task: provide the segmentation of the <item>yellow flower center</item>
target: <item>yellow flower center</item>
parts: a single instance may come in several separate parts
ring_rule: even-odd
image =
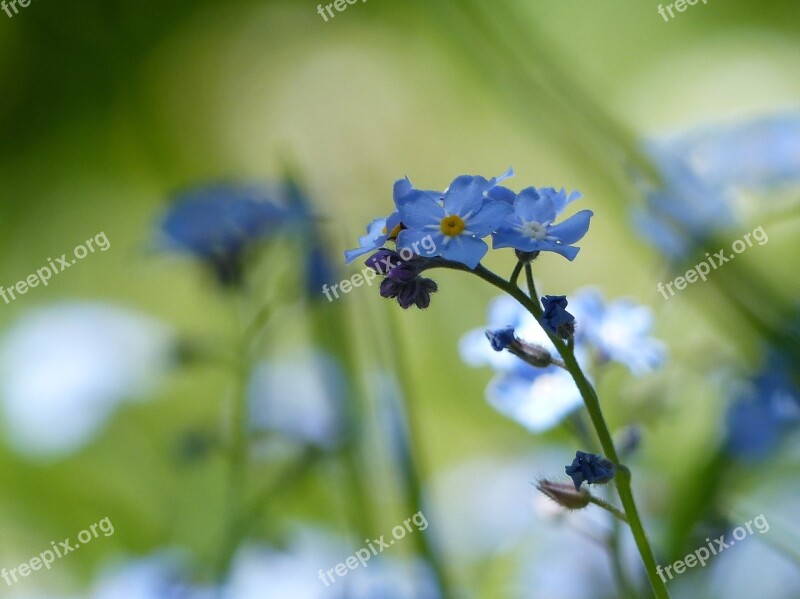
[[[456,215],[446,216],[441,222],[440,226],[442,233],[447,236],[456,236],[461,234],[465,227],[465,224],[462,218]]]

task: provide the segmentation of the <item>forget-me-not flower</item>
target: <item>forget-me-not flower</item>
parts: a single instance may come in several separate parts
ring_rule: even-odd
[[[521,340],[542,346],[553,355],[557,355],[556,349],[536,319],[512,298],[507,296],[500,296],[491,301],[488,311],[488,326],[473,330],[462,337],[459,347],[462,358],[471,366],[490,365],[496,373],[486,390],[486,397],[489,404],[502,414],[514,420],[532,432],[543,432],[558,425],[566,416],[582,405],[582,398],[570,374],[566,371],[554,365],[543,368],[531,366],[507,351],[496,351],[486,336],[486,330],[513,329],[513,334]],[[585,361],[584,348],[575,348],[580,361]]]
[[[511,247],[524,252],[551,251],[557,253],[572,261],[580,249],[572,245],[584,237],[589,227],[590,219],[593,214],[590,210],[580,211],[559,224],[553,224],[556,219],[570,203],[581,197],[576,191],[567,196],[565,189],[542,188],[528,187],[517,194],[513,201],[513,212],[509,213],[502,224],[493,235],[493,248]],[[490,195],[507,204],[510,198],[504,187]]]
[[[780,355],[773,351],[768,353],[767,365],[740,389],[728,410],[727,417],[727,425],[726,448],[731,455],[744,460],[756,461],[767,457],[777,446],[786,432],[800,424],[800,390],[793,380],[791,371],[784,362]]]
[[[408,201],[399,207],[402,223],[407,228],[399,233],[397,241],[398,250],[412,250],[430,236],[435,249],[428,256],[439,256],[475,268],[488,250],[488,245],[481,239],[496,230],[511,209],[508,203],[487,198],[486,194],[496,185],[500,178],[488,180],[482,177],[464,175],[456,178],[445,192],[442,201],[432,193],[414,190],[409,194]]]
[[[58,304],[26,313],[7,330],[0,341],[0,412],[4,421],[5,437],[14,449],[29,456],[48,458],[75,452],[99,435],[105,425],[124,402],[151,397],[174,360],[177,341],[174,333],[165,323],[111,304],[74,302]]]
[[[651,336],[653,325],[653,314],[651,309],[626,298],[622,298],[606,303],[601,292],[597,288],[589,287],[576,292],[570,302],[571,310],[577,321],[576,335],[579,341],[587,343],[597,351],[601,360],[610,360],[623,364],[635,375],[642,375],[659,367],[664,361],[666,352],[664,344]]]
[[[282,230],[290,223],[303,222],[309,217],[300,206],[276,201],[285,191],[252,184],[234,184],[221,183],[192,189],[179,195],[163,217],[160,224],[158,245],[164,249],[186,253],[210,265],[214,270],[220,282],[224,284],[234,284],[240,282],[245,254],[258,242]]]

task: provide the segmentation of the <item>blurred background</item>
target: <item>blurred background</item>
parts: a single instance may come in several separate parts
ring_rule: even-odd
[[[697,3],[666,23],[654,2],[389,1],[357,2],[325,21],[312,2],[89,0],[69,4],[38,0],[11,18],[0,12],[0,282],[6,289],[102,233],[110,244],[0,307],[0,567],[12,569],[108,517],[115,529],[13,584],[0,580],[1,595],[13,597],[447,598],[572,598],[648,597],[632,539],[593,507],[566,516],[535,491],[538,477],[565,480],[563,469],[581,447],[566,424],[535,429],[485,400],[493,369],[465,364],[463,335],[487,325],[487,309],[497,292],[464,273],[435,272],[439,288],[427,310],[404,310],[363,286],[330,303],[321,289],[363,270],[361,260],[345,267],[342,251],[356,247],[368,221],[392,211],[392,183],[407,175],[420,189],[443,189],[459,174],[497,175],[514,166],[510,187],[547,186],[579,190],[595,217],[574,263],[552,254],[534,263],[540,293],[569,295],[591,285],[611,300],[625,296],[644,306],[665,355],[658,365],[634,376],[622,363],[605,360],[591,373],[613,432],[628,443],[634,489],[660,564],[666,565],[762,513],[771,527],[667,584],[674,597],[796,599],[800,594],[800,531],[793,509],[800,491],[798,246],[800,186],[800,6],[788,0]],[[760,226],[769,238],[667,300],[657,288]],[[428,524],[329,586],[318,576],[421,510]],[[512,251],[490,251],[483,264],[506,277],[515,265]],[[218,238],[227,224],[239,231],[233,240]]]

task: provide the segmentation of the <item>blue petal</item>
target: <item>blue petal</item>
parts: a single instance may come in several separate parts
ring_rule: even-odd
[[[439,229],[433,231],[405,229],[398,234],[397,243],[397,251],[401,254],[401,258],[405,259],[409,258],[408,253],[412,252],[416,255],[431,257],[441,255],[441,249],[444,244],[444,236]]]
[[[476,211],[480,208],[484,201],[484,193],[493,186],[484,177],[463,175],[458,177],[452,182],[445,195],[444,200],[444,207],[448,214],[452,214],[463,216]]]
[[[385,232],[386,223],[386,219],[380,218],[372,220],[367,227],[367,234],[359,238],[359,247],[354,249],[348,250],[344,253],[347,265],[358,257],[369,252],[379,248],[384,244],[388,236]]]
[[[512,206],[516,197],[516,193],[510,189],[502,186],[497,185],[491,189],[486,193],[486,197],[491,200],[496,200],[506,202]]]
[[[488,250],[488,245],[482,240],[464,235],[451,237],[441,250],[441,254],[444,258],[461,263],[471,268],[475,268]]]
[[[402,179],[398,179],[394,184],[393,189],[393,198],[395,203],[398,207],[406,201],[407,197],[414,189],[408,177]]]
[[[492,178],[489,182],[492,187],[496,186],[496,185],[505,180],[514,176],[515,174],[513,167],[509,167],[509,169],[504,173],[497,177]]]
[[[527,252],[541,250],[541,242],[531,238],[527,237],[517,230],[507,226],[503,226],[496,232],[492,234],[493,246],[494,249],[507,248],[513,248]]]
[[[514,209],[516,214],[524,221],[529,222],[533,221],[541,223],[551,223],[556,217],[556,212],[551,197],[539,193],[535,187],[528,187],[520,192],[514,202]]]
[[[554,237],[564,244],[569,245],[578,241],[584,237],[588,230],[593,212],[589,210],[585,210],[577,213],[559,224],[551,226],[548,230],[548,236]]]
[[[563,256],[572,262],[577,255],[580,248],[574,246],[558,244],[548,240],[544,240],[539,243],[538,251],[550,251]]]
[[[484,237],[498,229],[505,219],[513,210],[511,206],[504,202],[491,200],[486,202],[480,210],[473,216],[466,221],[466,228],[475,235],[479,237]]]
[[[573,191],[567,196],[565,189],[556,190],[553,188],[547,188],[539,190],[542,195],[548,196],[553,200],[553,204],[557,215],[562,213],[569,204],[581,198],[582,196],[581,192]]]
[[[403,224],[410,229],[422,229],[426,227],[433,227],[438,228],[442,220],[445,216],[444,210],[436,201],[426,194],[415,190],[411,195],[416,196],[413,200],[399,207],[400,214]]]
[[[487,390],[487,400],[496,410],[522,425],[532,432],[537,433],[543,432],[556,426],[570,413],[582,405],[580,393],[570,375],[556,366],[545,369],[532,370],[527,377],[511,375],[501,375],[492,380]]]

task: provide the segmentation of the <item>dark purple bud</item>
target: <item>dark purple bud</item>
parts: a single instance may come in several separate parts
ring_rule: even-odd
[[[388,278],[400,283],[409,283],[418,277],[418,269],[409,263],[404,263],[391,269],[387,274]]]
[[[382,281],[380,287],[380,295],[385,298],[392,298],[397,297],[401,290],[403,286],[392,280],[387,278]]]
[[[377,272],[379,274],[385,275],[395,268],[404,263],[398,253],[384,248],[379,250],[365,261],[365,265]]]
[[[398,303],[403,309],[407,309],[416,304],[417,294],[418,296],[416,283],[411,283],[402,288],[397,298]]]

